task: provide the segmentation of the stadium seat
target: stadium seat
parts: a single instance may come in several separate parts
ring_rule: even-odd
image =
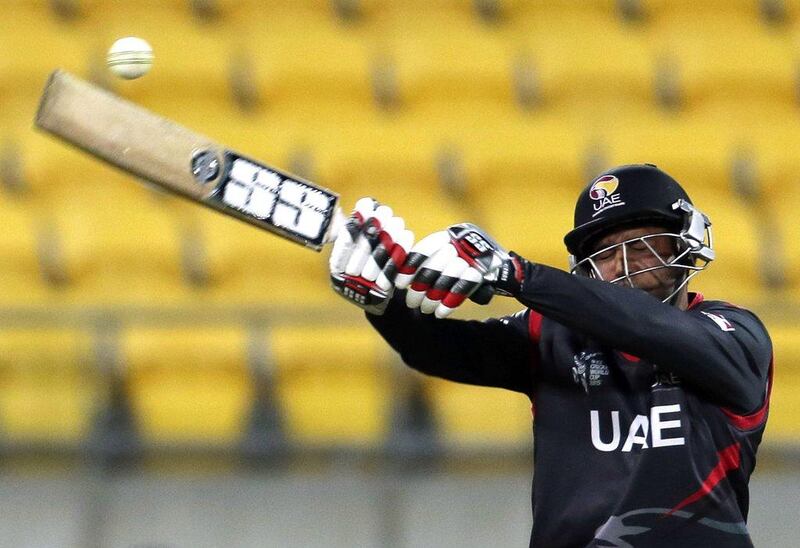
[[[9,94],[20,95],[38,94],[43,86],[50,71],[59,67],[84,75],[94,59],[104,59],[106,45],[99,38],[90,22],[77,22],[69,24],[60,21],[45,10],[27,3],[20,3],[12,9],[7,9],[0,17],[0,51],[9,52],[0,59],[0,98]]]
[[[796,62],[791,43],[786,34],[772,31],[760,24],[751,16],[727,10],[703,18],[689,10],[674,13],[657,21],[648,33],[654,58],[673,65],[683,101],[688,110],[707,102],[731,99],[755,99],[762,102],[796,104]]]
[[[88,186],[80,192],[75,192],[76,181],[64,181],[61,189],[51,190],[43,201],[49,209],[49,220],[55,230],[53,243],[56,256],[68,279],[63,298],[75,302],[102,304],[141,304],[158,302],[163,304],[187,299],[189,290],[184,271],[181,222],[164,204],[159,203],[162,199],[120,176],[110,173],[105,180],[106,186]]]
[[[677,116],[651,109],[636,112],[634,116],[615,121],[600,130],[598,140],[607,153],[609,164],[653,163],[677,179],[691,195],[694,188],[702,187],[722,191],[729,191],[731,187],[730,170],[731,160],[735,151],[735,139],[732,135],[734,131],[717,118],[710,116],[684,114]]]
[[[234,54],[239,49],[241,34],[236,32],[236,23],[199,25],[191,19],[188,8],[184,15],[171,6],[155,3],[146,9],[132,4],[125,6],[117,5],[112,9],[100,10],[97,15],[104,30],[104,35],[109,37],[106,47],[110,47],[114,38],[124,36],[137,36],[147,40],[153,48],[155,57],[152,69],[145,77],[129,82],[113,81],[115,89],[126,96],[147,106],[172,96],[191,101],[194,97],[206,100],[212,99],[222,104],[234,101],[231,89],[231,65]]]
[[[414,104],[431,100],[478,99],[494,100],[509,103],[513,102],[513,63],[516,52],[515,44],[497,28],[482,25],[472,14],[460,11],[443,9],[414,9],[413,5],[401,9],[399,3],[387,12],[386,35],[380,38],[385,45],[387,62],[395,69],[400,99],[404,107],[413,108]]]
[[[527,447],[530,443],[532,426],[531,401],[523,395],[503,390],[460,384],[437,379],[427,379],[426,389],[442,439],[446,445],[460,449],[501,448],[514,448]]]
[[[314,447],[335,446],[377,447],[385,441],[388,433],[393,394],[389,369],[386,365],[388,351],[379,336],[367,326],[333,325],[303,325],[299,326],[275,326],[267,333],[267,344],[275,364],[276,392],[285,415],[287,434],[296,441]]]
[[[567,185],[557,179],[542,181],[527,179],[512,181],[505,180],[503,185],[488,191],[486,197],[488,206],[483,210],[487,228],[494,237],[506,247],[533,261],[568,270],[568,253],[563,242],[563,237],[572,227],[572,217],[578,193],[575,188]]]
[[[767,429],[766,439],[773,442],[796,443],[800,433],[796,418],[800,412],[800,349],[800,330],[793,324],[769,325],[769,331],[773,343],[775,358],[774,386],[771,400],[769,421]]]
[[[243,435],[253,396],[253,386],[247,358],[248,339],[245,331],[234,326],[183,325],[174,327],[163,326],[157,327],[133,326],[123,330],[120,337],[120,355],[130,403],[138,429],[146,443],[170,445],[186,443],[202,446],[211,446],[234,443]]]
[[[25,306],[47,302],[50,292],[42,275],[39,253],[44,224],[36,209],[22,198],[0,194],[0,219],[2,219],[3,229],[0,241],[0,306]]]
[[[766,290],[759,266],[761,261],[758,222],[755,212],[730,192],[716,192],[701,185],[691,189],[693,202],[711,218],[716,257],[706,271],[698,275],[690,284],[690,289],[703,292],[706,299],[729,301],[744,306],[751,304],[762,298]]]
[[[527,57],[533,71],[543,107],[565,105],[590,117],[595,110],[608,103],[615,104],[629,102],[649,105],[653,103],[654,66],[641,33],[625,25],[611,12],[599,12],[572,8],[555,10],[529,10],[520,25],[521,50]]]
[[[755,23],[759,23],[759,18],[762,14],[765,2],[761,0],[735,0],[731,1],[725,0],[641,0],[642,6],[649,20],[659,21],[676,14],[690,14],[696,17],[712,17],[718,15],[733,14],[739,17],[746,18]],[[781,0],[786,9],[791,12],[797,7],[796,0]]]
[[[348,213],[358,198],[370,196],[392,207],[396,213],[405,219],[409,228],[419,237],[453,223],[469,219],[470,207],[460,196],[449,194],[440,184],[437,163],[450,147],[459,148],[460,141],[452,138],[458,135],[456,128],[446,116],[435,119],[430,118],[432,110],[426,108],[418,112],[405,113],[382,120],[378,114],[368,114],[347,124],[341,131],[341,139],[328,138],[332,125],[326,130],[313,153],[320,183],[342,194],[342,208]],[[420,129],[427,119],[426,130]]]
[[[254,7],[249,13],[243,35],[237,38],[251,55],[253,69],[258,78],[259,90],[263,96],[266,110],[273,103],[288,102],[300,105],[304,103],[313,105],[316,101],[354,102],[367,108],[373,101],[370,75],[375,49],[375,28],[367,22],[356,25],[344,25],[332,16],[332,12],[318,7],[286,4],[265,9]]]
[[[196,215],[201,243],[204,248],[210,280],[204,291],[205,298],[228,305],[257,305],[271,307],[284,307],[309,306],[336,302],[337,297],[329,287],[329,277],[327,269],[327,251],[319,253],[239,221],[224,217],[213,212],[199,211]]]
[[[0,193],[0,311],[24,309],[155,310],[189,313],[197,307],[244,310],[277,319],[314,317],[314,323],[275,325],[262,335],[273,353],[278,393],[292,438],[317,447],[374,447],[386,441],[393,395],[386,345],[366,325],[349,326],[363,315],[329,289],[326,249],[320,255],[242,223],[142,187],[138,182],[30,128],[47,74],[57,66],[104,83],[119,94],[249,156],[299,174],[338,192],[346,213],[361,196],[373,196],[403,217],[418,239],[458,221],[476,221],[506,246],[533,260],[567,269],[563,236],[571,227],[575,198],[594,173],[616,164],[652,162],[676,177],[714,224],[717,259],[690,289],[750,307],[779,299],[790,310],[800,302],[800,234],[796,224],[800,166],[791,144],[800,140],[796,78],[800,1],[786,0],[789,25],[765,16],[762,0],[641,0],[642,19],[616,0],[404,0],[217,0],[214,12],[188,0],[155,1],[77,0],[78,15],[58,14],[49,0],[10,0],[0,15],[0,145],[9,139],[21,152],[24,193]],[[122,351],[134,409],[147,441],[159,444],[230,444],[240,440],[254,396],[247,355],[248,333],[229,322],[215,327],[136,326],[123,329]],[[82,440],[103,392],[89,367],[90,335],[79,330],[17,327],[0,332],[0,397],[0,435],[12,440]],[[529,402],[520,396],[426,379],[426,385],[447,444],[475,447],[528,446],[530,434]],[[791,325],[776,326],[777,379],[769,438],[794,441],[795,334]],[[144,37],[155,47],[155,64],[147,77],[128,82],[110,77],[102,60],[113,39],[130,34]],[[764,242],[776,226],[789,286],[767,288],[761,266],[780,263]],[[750,197],[734,188],[734,166],[741,159],[751,159],[758,190]],[[470,317],[505,314],[521,306],[512,299],[495,299],[489,308],[467,305],[456,314]],[[664,77],[674,77],[683,108],[659,108]],[[53,373],[57,357],[69,365]],[[9,365],[7,353],[23,356]]]
[[[75,446],[86,440],[92,428],[97,410],[103,405],[105,394],[95,367],[92,338],[89,332],[71,328],[31,327],[4,327],[0,331],[0,435],[4,442],[20,446],[46,444],[52,447]]]
[[[779,237],[783,245],[783,257],[786,262],[788,283],[796,301],[800,301],[800,227],[798,229],[797,214],[800,203],[797,190],[798,181],[800,181],[800,172],[796,169],[792,171],[794,178],[783,185],[775,188],[772,193],[767,199],[768,209],[777,228],[780,232]]]

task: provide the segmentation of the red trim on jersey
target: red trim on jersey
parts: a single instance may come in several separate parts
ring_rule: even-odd
[[[541,333],[541,325],[543,316],[537,312],[530,310],[528,323],[529,333],[532,340],[537,343],[540,341]]]
[[[541,338],[541,327],[543,316],[539,313],[529,309],[528,330],[531,339],[537,346]],[[539,363],[539,352],[538,347],[532,348],[532,369],[537,370]],[[531,410],[532,416],[535,420],[536,410],[536,403],[532,393],[531,396]]]
[[[697,292],[697,293],[688,293],[689,298],[689,302],[687,308],[687,310],[691,309],[698,305],[704,301],[704,297],[702,293]]]
[[[759,426],[765,421],[768,412],[772,386],[773,382],[773,377],[774,355],[771,359],[768,371],[768,379],[765,400],[761,407],[753,413],[746,415],[740,415],[727,408],[721,406],[721,409],[733,426],[741,430],[750,430]]]
[[[740,465],[740,443],[737,442],[717,452],[718,459],[718,463],[711,471],[703,482],[700,488],[666,513],[665,516],[669,516],[680,509],[709,495],[716,485],[725,478],[730,471],[737,469]]]

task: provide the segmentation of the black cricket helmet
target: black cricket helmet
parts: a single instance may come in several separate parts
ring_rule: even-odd
[[[706,267],[714,258],[711,224],[707,216],[694,207],[687,193],[676,180],[652,164],[638,164],[615,167],[598,176],[581,192],[576,204],[573,229],[563,238],[569,252],[572,273],[603,279],[594,260],[599,254],[621,249],[623,256],[624,274],[609,282],[623,282],[635,288],[635,276],[662,268],[681,269],[674,290],[664,301],[672,299],[691,278]],[[648,225],[664,227],[662,232],[631,239],[600,249],[595,249],[596,245],[605,235],[617,230]],[[628,263],[629,246],[635,243],[640,248],[648,248],[658,260],[656,265],[631,272]],[[675,239],[674,254],[669,257],[661,257],[651,245],[652,237],[667,236]]]

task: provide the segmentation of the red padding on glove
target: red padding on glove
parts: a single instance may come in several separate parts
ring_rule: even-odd
[[[441,303],[449,308],[455,308],[461,305],[466,299],[468,295],[462,294],[452,293],[448,292],[446,296],[442,299]]]

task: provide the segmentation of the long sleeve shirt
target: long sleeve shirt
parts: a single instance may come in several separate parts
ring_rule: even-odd
[[[746,524],[748,508],[748,482],[766,422],[772,371],[772,348],[766,329],[755,315],[741,307],[691,294],[687,311],[665,304],[643,291],[576,276],[542,265],[530,264],[518,299],[526,308],[513,316],[483,321],[439,320],[404,307],[400,293],[383,316],[367,315],[370,322],[410,366],[422,372],[458,382],[509,389],[529,395],[534,407],[534,478],[532,496],[533,526],[530,545],[551,548],[581,546],[752,546]]]

